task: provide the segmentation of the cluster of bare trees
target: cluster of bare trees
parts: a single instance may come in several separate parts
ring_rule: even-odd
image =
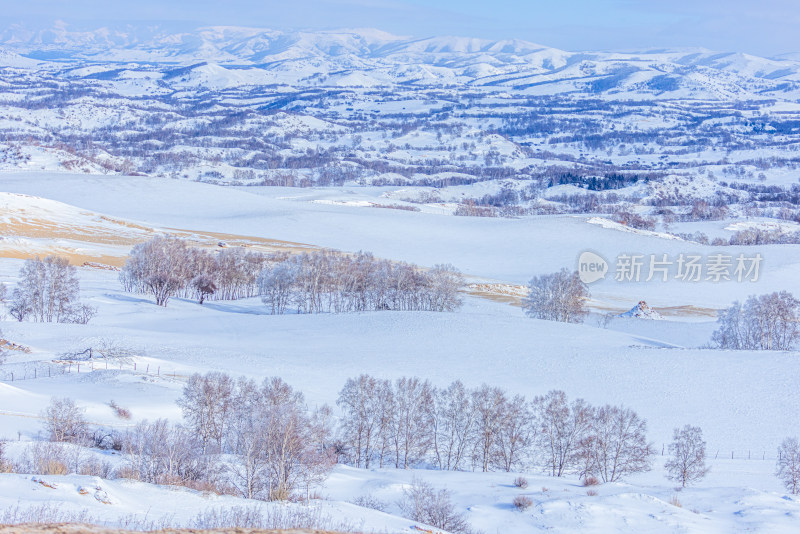
[[[530,282],[528,296],[524,298],[522,304],[526,314],[533,318],[574,323],[580,323],[586,314],[585,307],[585,301],[590,297],[587,285],[582,282],[577,272],[570,272],[565,268],[558,272],[534,277]]]
[[[308,499],[310,488],[324,481],[336,461],[331,410],[326,405],[309,413],[302,396],[279,378],[266,379],[261,385],[244,378],[237,380],[221,373],[191,376],[178,403],[185,417],[183,424],[174,424],[165,419],[143,420],[124,433],[101,427],[94,428],[86,421],[85,410],[68,398],[53,398],[42,415],[49,440],[35,443],[28,457],[13,469],[44,474],[65,474],[72,472],[97,476],[127,478],[155,484],[176,485],[263,500],[287,500],[303,489]],[[116,470],[109,464],[96,462],[82,452],[86,446],[117,450],[125,453],[125,464]],[[111,402],[111,406],[120,417],[120,407]]]
[[[332,429],[330,408],[323,407],[311,413],[306,408],[303,395],[278,378],[268,378],[260,385],[249,379],[242,378],[235,380],[221,372],[191,376],[179,402],[183,412],[187,431],[197,452],[195,456],[205,459],[206,466],[218,465],[221,454],[227,458],[222,469],[207,467],[202,471],[202,475],[215,477],[215,486],[222,479],[243,497],[270,500],[287,499],[298,489],[308,489],[325,478],[334,463],[333,449],[329,445]]]
[[[554,391],[529,401],[518,395],[511,397],[503,389],[486,385],[470,390],[457,381],[442,390],[417,378],[402,378],[393,382],[363,375],[348,380],[341,392],[337,403],[343,411],[340,430],[340,452],[344,460],[358,467],[393,465],[402,469],[428,463],[442,470],[468,469],[486,471],[496,469],[506,471],[540,466],[553,476],[575,473],[583,477],[596,476],[605,481],[616,481],[632,473],[649,470],[653,448],[646,438],[646,423],[632,410],[614,406],[593,407],[579,399],[570,403],[563,391]]]
[[[97,312],[93,307],[80,303],[79,299],[80,287],[76,268],[65,258],[54,256],[48,256],[43,259],[37,258],[26,260],[19,273],[20,280],[12,293],[9,305],[9,312],[17,321],[30,320],[37,322],[66,322],[86,324]]]
[[[783,291],[757,296],[751,296],[742,304],[737,302],[719,314],[719,328],[714,332],[712,340],[722,349],[772,350],[792,350],[800,337],[800,303],[790,292]]]
[[[201,303],[206,299],[218,299],[229,300],[256,296],[258,292],[258,276],[267,264],[285,258],[281,253],[269,255],[237,248],[224,248],[217,253],[212,253],[199,248],[189,247],[184,240],[169,236],[158,236],[146,242],[134,246],[128,259],[120,274],[120,281],[126,291],[153,295],[158,305],[165,306],[171,297],[196,298]]]
[[[319,251],[292,256],[264,270],[258,280],[262,298],[273,314],[280,314],[290,309],[295,309],[301,313],[332,312],[336,313],[378,310],[407,310],[452,311],[461,306],[459,290],[463,285],[463,277],[454,267],[447,265],[438,265],[429,270],[423,270],[416,265],[376,259],[369,253],[360,252],[352,256],[325,251]]]
[[[292,255],[278,253],[264,254],[227,247],[216,253],[188,246],[182,239],[166,236],[159,236],[134,247],[120,275],[120,281],[126,291],[153,295],[158,305],[166,306],[172,296],[197,299],[201,304],[206,299],[232,300],[260,295],[273,314],[281,314],[292,309],[302,313],[367,311],[372,310],[412,310],[453,311],[461,305],[459,290],[463,285],[462,275],[451,265],[438,265],[426,271],[415,265],[376,259],[369,253],[361,252],[352,256],[325,250]]]

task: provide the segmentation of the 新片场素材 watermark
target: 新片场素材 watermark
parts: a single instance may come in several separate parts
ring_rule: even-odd
[[[613,280],[620,282],[667,282],[673,280],[684,282],[725,282],[729,281],[742,282],[757,282],[761,273],[763,258],[759,253],[748,255],[744,254],[732,255],[718,253],[706,255],[681,253],[676,255],[622,253],[617,256],[613,266]],[[605,278],[611,269],[611,265],[601,255],[587,250],[578,257],[578,273],[581,280],[588,284]]]

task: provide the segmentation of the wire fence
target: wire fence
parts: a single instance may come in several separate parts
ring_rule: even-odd
[[[175,369],[167,369],[160,366],[137,362],[106,360],[55,360],[51,361],[36,361],[6,364],[0,367],[0,382],[14,382],[28,380],[35,380],[52,378],[72,374],[83,374],[101,372],[123,372],[142,375],[159,376],[166,378],[182,378],[181,374],[177,373]]]
[[[706,459],[710,461],[715,460],[734,460],[757,461],[769,461],[773,462],[779,459],[779,455],[776,444],[775,448],[771,450],[739,448],[706,448]],[[661,449],[656,452],[657,456],[666,458],[670,456],[667,443],[661,445]]]

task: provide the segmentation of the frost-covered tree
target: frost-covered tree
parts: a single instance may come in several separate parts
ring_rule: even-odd
[[[800,493],[800,444],[796,438],[792,437],[784,440],[778,450],[779,455],[776,466],[776,476],[780,478],[787,490],[796,495]]]
[[[493,462],[498,468],[508,472],[518,468],[523,468],[538,434],[538,428],[536,419],[524,397],[517,394],[506,403],[506,414],[495,443],[495,452],[493,456]]]
[[[27,319],[37,322],[73,322],[86,323],[94,314],[94,309],[79,302],[80,287],[77,275],[77,269],[65,258],[49,256],[42,259],[38,258],[26,260],[19,274],[20,280],[13,291],[9,311],[13,317],[20,321]]]
[[[523,300],[523,308],[527,315],[534,318],[573,323],[580,323],[586,314],[585,307],[585,301],[589,296],[588,287],[581,281],[577,272],[571,272],[563,268],[560,272],[534,277],[529,284],[529,293]]]
[[[215,467],[204,459],[198,449],[198,445],[191,430],[180,425],[173,425],[165,419],[159,419],[152,422],[143,420],[125,434],[122,441],[122,450],[126,454],[127,468],[127,475],[137,480],[150,483],[172,485],[186,484],[206,478],[209,470]]]
[[[435,463],[441,470],[456,470],[460,469],[465,458],[468,454],[474,430],[476,415],[471,402],[471,392],[460,381],[456,381],[445,389],[437,391],[434,396],[431,416],[431,426],[433,457]]]
[[[424,458],[429,449],[431,440],[430,420],[429,415],[433,398],[433,389],[428,381],[422,381],[415,377],[404,377],[397,380],[394,385],[394,398],[393,437],[395,456],[395,467],[406,469],[414,465]]]
[[[371,460],[374,454],[380,426],[380,409],[376,405],[380,400],[380,381],[364,373],[357,378],[348,379],[339,394],[337,404],[343,411],[341,423],[342,434],[355,466],[369,468]]]
[[[492,387],[485,384],[472,393],[472,409],[475,414],[475,425],[473,461],[479,465],[484,472],[488,471],[493,459],[493,455],[501,430],[506,425],[507,411],[507,397],[505,391],[497,387]]]
[[[453,311],[462,305],[459,291],[463,284],[463,277],[453,266],[438,265],[427,271],[415,265],[391,262],[374,258],[371,254],[360,252],[353,257],[329,251],[316,251],[293,256],[264,268],[257,280],[263,301],[273,313],[282,313],[291,306],[301,313],[332,312],[336,313],[375,310],[408,310]]]
[[[243,497],[267,500],[285,500],[290,498],[298,488],[308,489],[309,485],[324,478],[333,466],[334,456],[329,450],[319,447],[319,427],[312,422],[307,411],[302,394],[295,391],[279,378],[268,378],[258,387],[252,380],[240,379],[236,384],[231,421],[227,431],[228,449],[233,455],[229,464],[230,480]]]
[[[450,492],[445,489],[435,490],[431,484],[418,478],[414,478],[409,486],[403,489],[403,496],[397,504],[405,517],[455,534],[469,534],[472,530],[463,515],[457,512],[451,498]]]
[[[581,455],[585,462],[584,476],[597,476],[604,482],[614,482],[632,474],[650,470],[654,451],[652,445],[647,440],[647,423],[630,409],[607,405],[594,410],[587,438],[581,445]]]
[[[538,436],[538,447],[551,476],[560,477],[574,469],[580,464],[581,456],[581,445],[588,435],[591,427],[593,412],[591,406],[581,399],[577,399],[570,404],[565,393],[559,390],[555,390],[542,397],[538,397],[532,401],[532,408],[540,425]]]
[[[689,425],[685,425],[682,429],[674,428],[673,441],[668,448],[671,457],[665,464],[668,479],[680,483],[682,488],[704,478],[710,469],[705,465],[706,453],[706,444],[703,440],[701,428]]]
[[[293,290],[297,276],[297,267],[295,263],[286,261],[279,264],[273,267],[267,267],[260,273],[258,282],[262,300],[265,305],[269,307],[272,314],[284,314],[294,300]]]
[[[157,305],[166,306],[169,298],[175,295],[189,281],[184,269],[187,265],[188,254],[186,245],[182,240],[168,236],[157,236],[149,241],[134,246],[120,274],[120,280],[126,290],[150,294],[154,296]]]
[[[74,400],[67,398],[52,398],[50,403],[41,415],[45,423],[45,427],[48,432],[50,441],[62,442],[79,443],[84,442],[88,435],[88,424],[84,416],[85,410],[77,406]]]
[[[227,374],[216,372],[210,372],[204,375],[195,374],[190,377],[183,389],[183,396],[176,402],[182,409],[184,419],[199,439],[203,454],[212,451],[218,452],[222,450],[223,440],[231,416],[234,390],[234,382]]]
[[[743,304],[736,302],[730,307],[720,313],[718,321],[720,327],[714,332],[712,340],[722,349],[772,350],[792,350],[800,337],[800,303],[790,292],[782,291],[758,296],[750,296]]]

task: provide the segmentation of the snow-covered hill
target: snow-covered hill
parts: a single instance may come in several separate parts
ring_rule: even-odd
[[[641,301],[628,311],[618,315],[618,317],[654,320],[662,320],[663,316],[651,307],[644,301]]]
[[[703,49],[689,50],[649,50],[633,53],[590,53],[568,52],[521,40],[492,40],[458,37],[407,38],[371,29],[306,32],[291,32],[235,27],[208,27],[185,33],[137,29],[77,31],[63,26],[44,31],[29,31],[17,26],[0,33],[0,44],[32,58],[56,59],[60,62],[189,64],[204,62],[219,64],[218,69],[237,69],[244,65],[257,70],[278,73],[277,78],[262,74],[263,83],[300,83],[317,86],[333,73],[347,75],[360,74],[364,77],[352,84],[369,86],[383,83],[458,84],[525,89],[533,93],[543,93],[546,89],[590,92],[703,98],[717,98],[736,94],[786,96],[797,93],[800,82],[800,61],[790,56],[768,59],[744,54],[722,53]],[[232,76],[229,82],[238,85],[258,85],[257,78]],[[8,62],[18,67],[35,67],[37,63],[23,60]]]

